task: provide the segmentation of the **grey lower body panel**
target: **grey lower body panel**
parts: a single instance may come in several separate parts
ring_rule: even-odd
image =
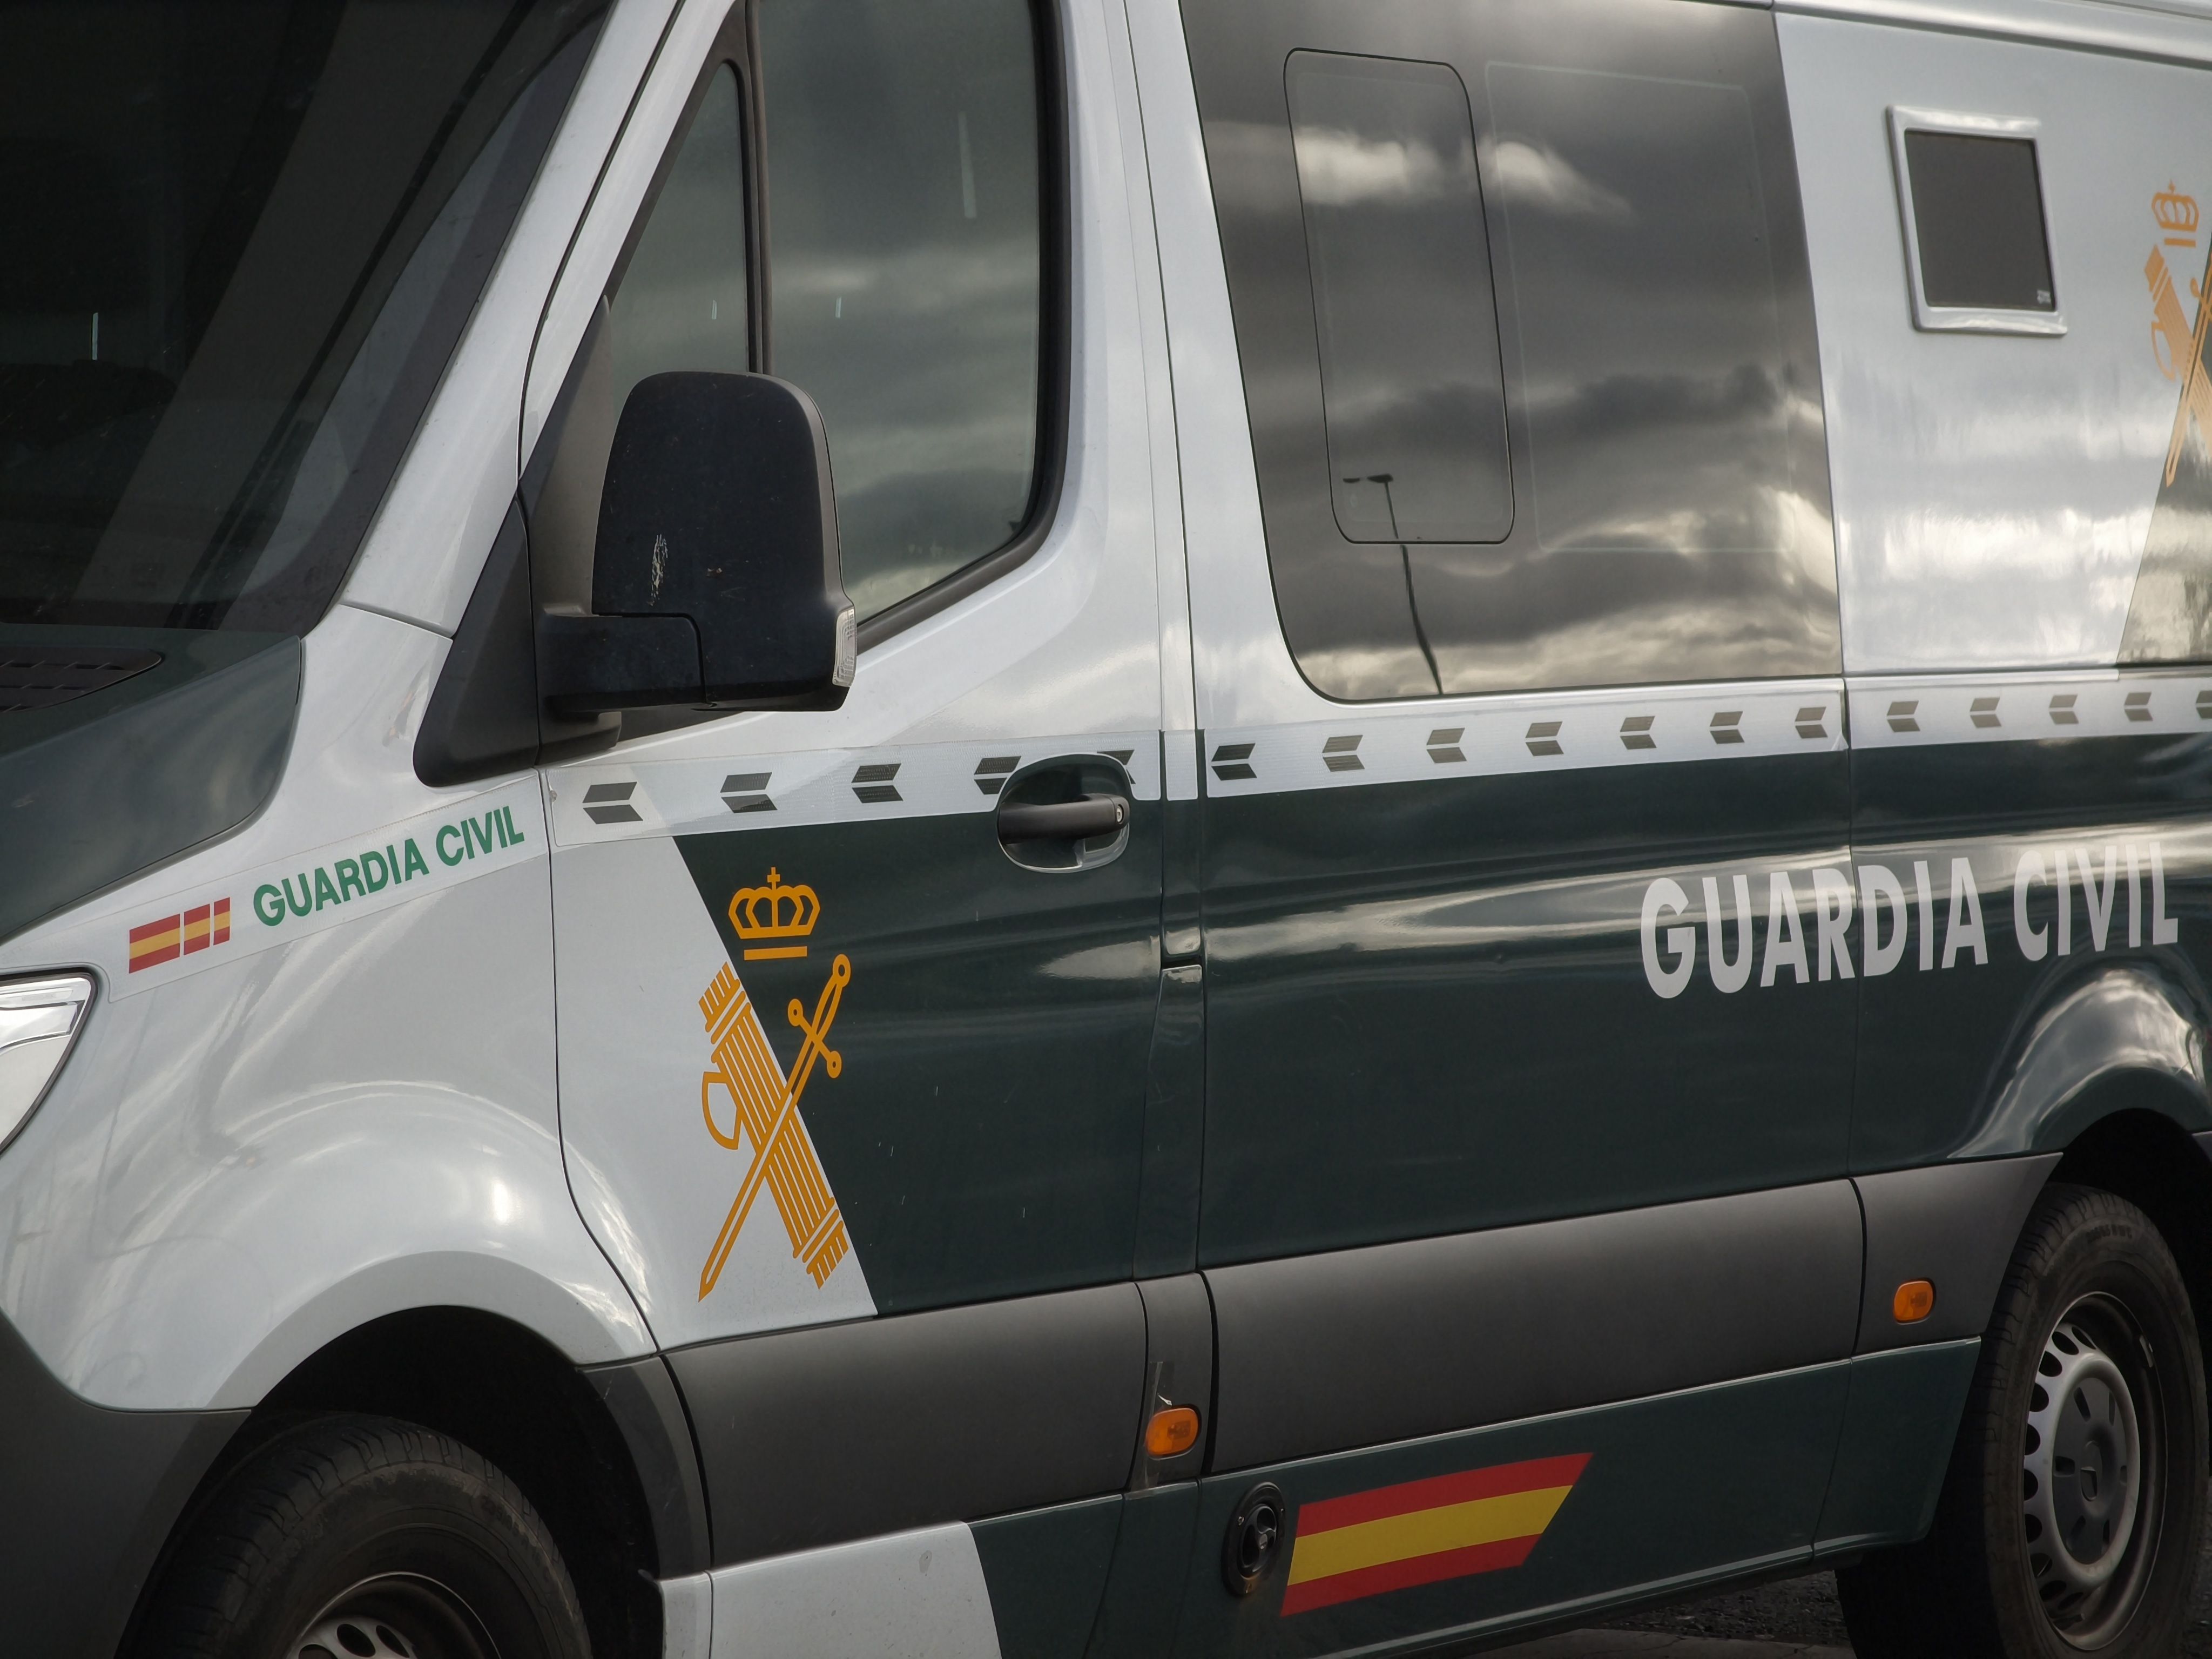
[[[8,1323],[0,1319],[0,1408],[8,1426],[0,1436],[0,1627],[10,1659],[106,1659],[114,1653],[166,1538],[198,1482],[246,1416],[245,1412],[125,1412],[106,1409],[82,1399],[51,1374]]]
[[[1844,1358],[1852,1352],[1861,1301],[1863,1233],[1859,1203],[1850,1182],[1839,1181],[1206,1271],[1218,1319],[1217,1399],[1211,1468],[1232,1470],[1644,1396]]]
[[[689,1407],[705,1476],[715,1565],[926,1525],[977,1518],[1121,1491],[1130,1477],[1144,1401],[1147,1320],[1137,1285],[1124,1284],[702,1344],[667,1356]]]
[[[2058,1153],[2024,1158],[1947,1164],[1856,1177],[1867,1233],[1865,1285],[1856,1352],[1865,1353],[1981,1335],[2028,1212],[2061,1158]],[[1929,1318],[1903,1326],[1893,1318],[1893,1300],[1899,1285],[1911,1279],[1926,1279],[1936,1286],[1936,1306]]]
[[[659,1577],[681,1577],[705,1571],[712,1560],[706,1500],[696,1449],[680,1395],[664,1358],[655,1355],[584,1370],[581,1375],[605,1406],[623,1438],[647,1500]]]

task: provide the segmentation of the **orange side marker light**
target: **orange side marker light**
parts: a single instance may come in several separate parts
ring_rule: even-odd
[[[1893,1297],[1893,1312],[1895,1321],[1900,1324],[1918,1323],[1929,1316],[1935,1306],[1936,1291],[1932,1282],[1925,1279],[1911,1279],[1899,1285]]]
[[[1147,1455],[1158,1460],[1171,1457],[1190,1449],[1197,1442],[1200,1421],[1197,1410],[1188,1407],[1178,1407],[1155,1412],[1147,1426],[1144,1441]]]

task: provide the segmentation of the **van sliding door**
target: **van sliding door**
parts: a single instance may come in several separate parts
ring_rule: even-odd
[[[1188,1650],[1323,1651],[1487,1623],[1595,1593],[1808,1550],[1837,1429],[1859,1295],[1859,1218],[1844,1175],[1856,996],[1835,566],[1811,295],[1774,26],[1764,11],[1654,0],[1499,0],[1450,7],[1185,0],[1182,13],[1243,385],[1258,503],[1243,532],[1209,481],[1190,526],[1204,790],[1207,1098],[1200,1252],[1220,1322],[1212,1481],[1197,1528],[1206,1553],[1255,1480],[1282,1486],[1291,1534],[1279,1570],[1245,1599],[1194,1581],[1182,1634]],[[1195,404],[1181,411],[1187,474],[1205,434]]]

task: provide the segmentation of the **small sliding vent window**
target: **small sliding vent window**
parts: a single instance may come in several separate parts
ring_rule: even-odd
[[[1321,359],[1323,411],[1334,514],[1344,536],[1354,543],[1498,542],[1510,532],[1513,513],[1496,312],[1472,117],[1462,80],[1445,64],[1300,51],[1289,55],[1286,82]]]
[[[2054,335],[2065,332],[2054,278],[2033,121],[1968,118],[1893,108],[1891,120],[1917,325],[1923,329]]]

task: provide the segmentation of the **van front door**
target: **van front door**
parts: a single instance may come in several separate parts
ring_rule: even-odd
[[[579,243],[611,262],[569,306],[590,323],[526,490],[538,603],[558,603],[592,489],[574,473],[636,380],[663,369],[769,370],[813,398],[827,429],[847,587],[862,617],[858,676],[837,711],[629,715],[614,746],[545,769],[553,853],[562,1130],[578,1204],[668,1352],[702,1454],[716,1565],[1121,1492],[1134,1448],[1146,1346],[1133,1261],[1146,1069],[1160,986],[1160,683],[1150,489],[1106,489],[1146,467],[1144,431],[1118,414],[1128,386],[1104,349],[1070,343],[1068,247],[1054,227],[1074,167],[1058,131],[1056,33],[1027,1],[763,0],[695,52],[650,157],[609,176],[655,180],[645,203]],[[1097,437],[1096,467],[1062,467],[1070,409]],[[1100,1573],[1113,1535],[1053,1534]],[[1091,271],[1102,316],[1121,291]]]
[[[1154,140],[1175,339],[1202,748],[1207,1093],[1200,1255],[1219,1320],[1213,1458],[1196,1548],[1218,1553],[1258,1481],[1277,1485],[1285,1540],[1242,1597],[1195,1572],[1183,1631],[1188,1651],[1322,1651],[1491,1623],[1607,1590],[1810,1551],[1857,1316],[1861,1223],[1845,1173],[1856,962],[1835,580],[1811,300],[1774,27],[1763,12],[1639,0],[1343,7],[1188,0],[1139,8],[1148,118],[1170,124],[1183,42],[1208,178],[1172,171],[1190,144]]]

